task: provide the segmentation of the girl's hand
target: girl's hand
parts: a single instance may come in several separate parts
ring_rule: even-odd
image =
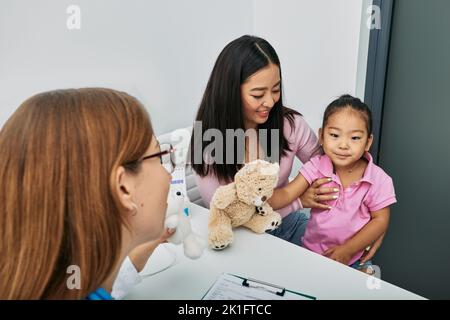
[[[347,247],[345,245],[342,245],[331,248],[324,252],[324,256],[326,256],[331,259],[346,265],[348,265],[353,255],[353,253],[349,251]]]
[[[339,190],[335,188],[320,188],[320,186],[327,183],[331,181],[330,178],[324,178],[316,180],[304,193],[300,196],[300,200],[304,208],[311,208],[327,210],[331,208],[322,202],[336,199],[334,197],[338,195]]]
[[[159,244],[167,242],[167,239],[174,233],[175,229],[166,229],[158,239],[142,244],[136,247],[130,252],[128,256],[138,272],[141,272],[148,260],[150,256],[154,251]]]
[[[368,251],[366,250],[360,260],[361,260],[361,263],[364,263],[372,259],[377,251],[380,247],[384,238],[385,234],[382,234],[373,244]]]

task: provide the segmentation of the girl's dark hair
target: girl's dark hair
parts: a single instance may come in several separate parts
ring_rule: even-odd
[[[363,102],[358,98],[352,96],[348,94],[344,94],[337,99],[330,103],[327,107],[324,113],[323,119],[322,128],[326,128],[325,127],[330,116],[331,116],[338,111],[346,108],[350,108],[361,113],[366,123],[367,132],[368,132],[369,137],[372,133],[372,113],[369,107]]]
[[[222,153],[224,158],[221,164],[205,164],[202,156],[202,163],[194,163],[194,146],[202,146],[202,151],[209,143],[202,140],[204,132],[209,129],[218,129],[225,138],[226,129],[240,129],[245,130],[244,124],[243,107],[241,97],[241,85],[252,75],[272,63],[278,66],[280,70],[280,79],[282,84],[280,61],[275,50],[266,40],[253,36],[245,35],[229,43],[222,51],[217,59],[211,74],[196,117],[196,121],[202,121],[202,133],[192,134],[190,149],[190,158],[193,170],[200,176],[215,175],[218,179],[226,182],[233,180],[235,174],[242,166],[243,160],[237,158],[238,152],[234,143],[234,164],[226,164],[227,147],[231,153],[231,146],[226,145]],[[278,146],[280,153],[279,157],[286,155],[287,151],[291,151],[286,138],[283,133],[284,119],[288,119],[292,129],[294,125],[294,115],[301,114],[283,106],[282,97],[282,86],[280,86],[280,98],[270,111],[268,119],[265,123],[259,125],[257,129],[267,129],[268,138],[265,154],[269,156],[272,152],[270,133],[272,129],[279,129],[279,137]]]

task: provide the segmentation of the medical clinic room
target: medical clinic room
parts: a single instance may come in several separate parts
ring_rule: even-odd
[[[230,315],[274,316],[294,312],[300,304],[329,313],[335,308],[320,308],[322,300],[356,301],[391,300],[425,301],[450,299],[450,210],[445,198],[450,196],[450,36],[450,0],[435,0],[0,0],[0,300],[83,300],[82,305],[115,305],[86,302],[90,300],[123,300],[132,307],[137,299],[174,317],[214,318]],[[369,312],[369,304],[361,312]]]

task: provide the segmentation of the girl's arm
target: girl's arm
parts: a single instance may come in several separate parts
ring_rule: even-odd
[[[287,185],[281,188],[275,189],[272,196],[268,201],[272,208],[275,210],[286,207],[287,206],[294,201],[308,189],[309,185],[308,181],[299,173],[296,178]]]
[[[380,238],[387,230],[389,222],[390,214],[390,209],[391,208],[387,207],[380,210],[371,213],[372,219],[354,236],[345,243],[345,244],[354,254],[366,248]]]
[[[385,234],[384,232],[371,246],[370,244],[370,248],[367,252],[367,248],[366,250],[360,260],[361,260],[361,263],[365,263],[370,260],[375,256],[375,254],[380,247],[382,243]]]
[[[358,252],[365,249],[376,241],[387,231],[390,215],[390,208],[388,207],[371,213],[372,219],[355,235],[344,244],[327,250],[324,254],[325,255],[332,259],[345,264],[348,264],[352,257]]]

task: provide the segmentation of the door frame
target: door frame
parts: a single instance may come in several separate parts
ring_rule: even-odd
[[[386,81],[386,77],[388,68],[389,50],[391,34],[391,29],[394,6],[394,0],[373,0],[373,6],[378,6],[380,10],[381,29],[371,29],[369,38],[369,42],[367,66],[364,99],[365,103],[368,104],[372,112],[373,120],[373,133],[374,139],[371,150],[374,162],[378,163],[380,150],[380,145],[382,130],[382,122]]]

